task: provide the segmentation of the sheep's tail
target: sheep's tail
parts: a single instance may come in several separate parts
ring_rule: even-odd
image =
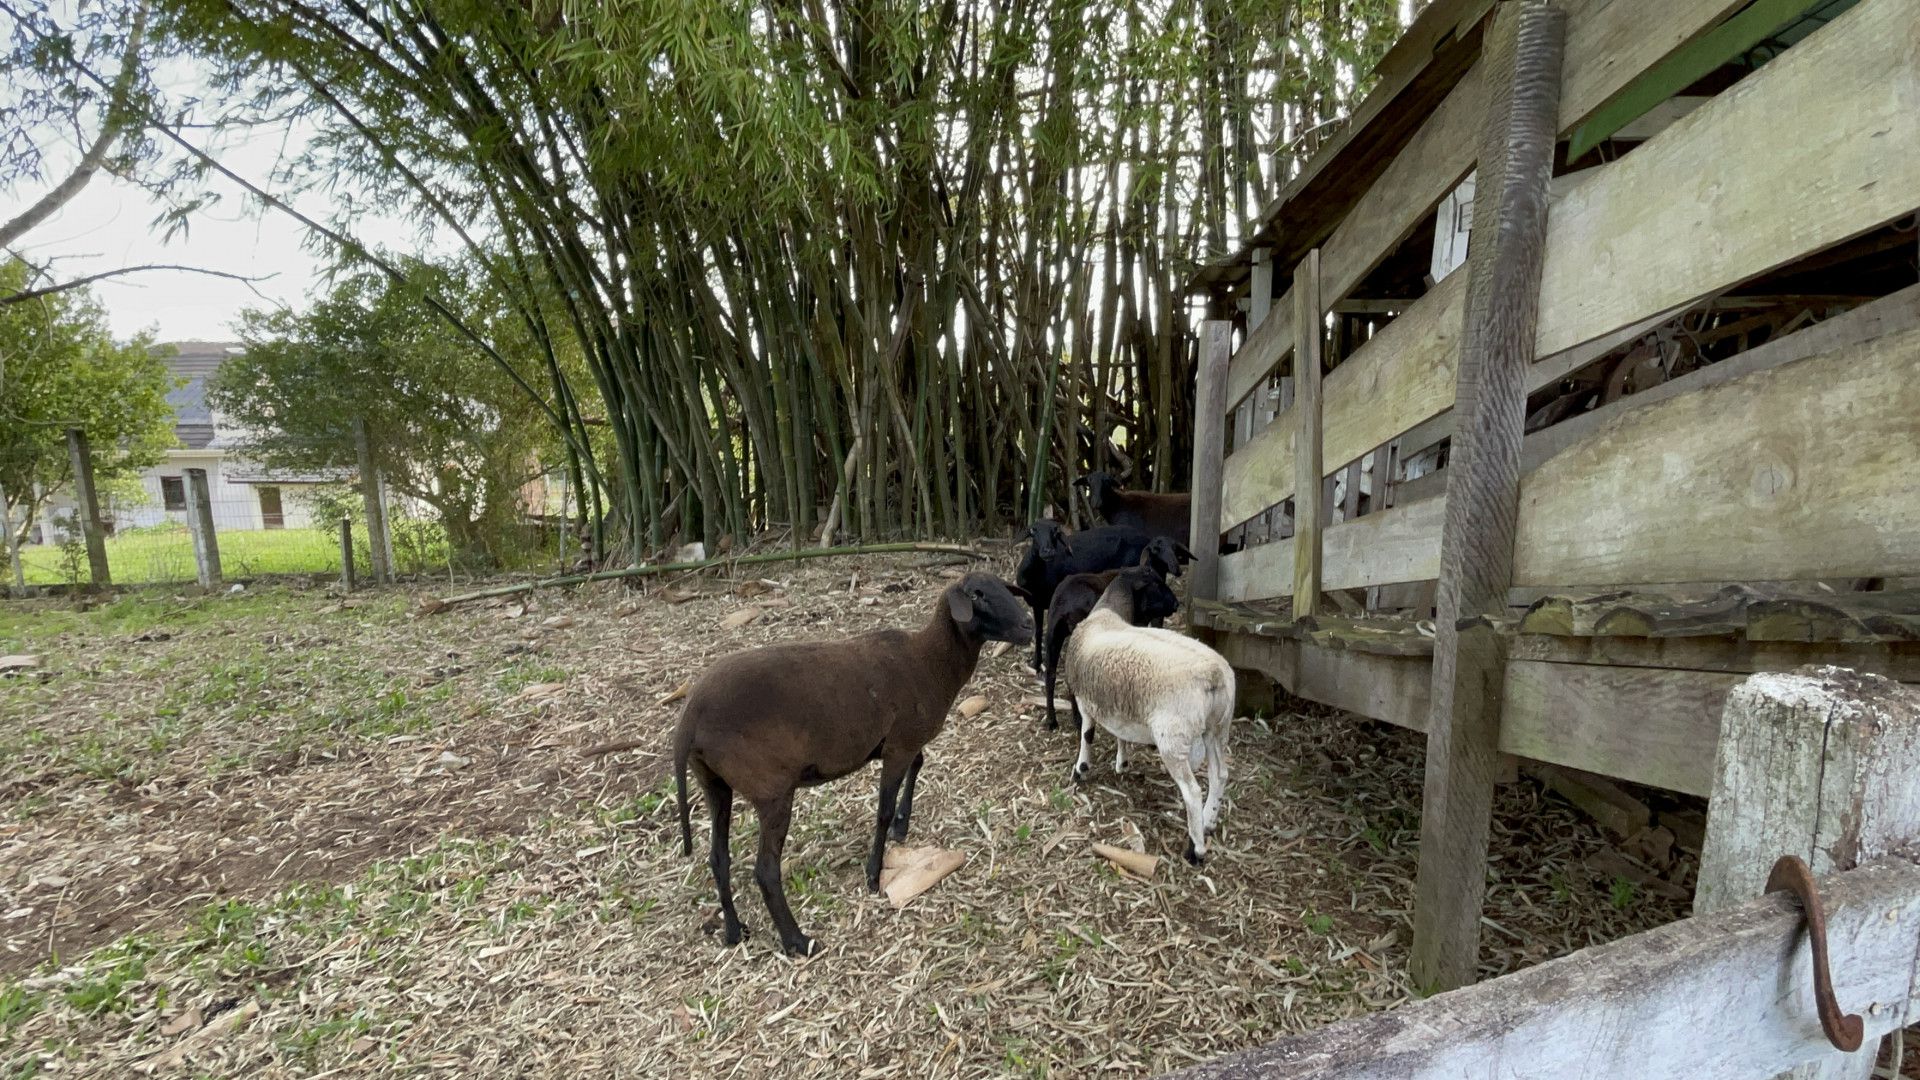
[[[683,856],[691,856],[693,852],[686,776],[687,768],[688,748],[676,744],[675,753],[675,772],[679,821],[682,835]]]

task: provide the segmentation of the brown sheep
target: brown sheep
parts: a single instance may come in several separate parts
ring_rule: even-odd
[[[973,573],[944,591],[931,620],[918,631],[886,629],[839,641],[774,645],[732,654],[715,661],[691,688],[673,740],[684,854],[693,853],[686,780],[689,768],[705,794],[713,819],[710,863],[723,913],[725,943],[736,944],[745,936],[732,896],[728,842],[734,794],[754,805],[761,824],[754,874],[788,955],[808,955],[816,944],[799,929],[784,894],[781,860],[796,788],[815,786],[852,774],[870,761],[881,761],[878,811],[867,875],[868,889],[877,891],[887,835],[904,840],[925,748],[940,732],[956,695],[973,673],[984,641],[1028,642],[1034,634],[1023,593],[989,574]]]
[[[1153,536],[1167,536],[1182,545],[1191,546],[1191,496],[1187,494],[1166,494],[1124,490],[1117,479],[1103,471],[1095,471],[1075,480],[1074,485],[1084,491],[1094,512],[1111,525],[1130,526]]]

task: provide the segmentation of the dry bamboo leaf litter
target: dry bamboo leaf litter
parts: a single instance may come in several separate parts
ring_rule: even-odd
[[[516,600],[412,619],[403,593],[370,593],[335,611],[322,591],[270,590],[198,602],[157,641],[88,618],[28,643],[58,676],[0,684],[0,710],[26,720],[0,735],[0,965],[25,1007],[6,1020],[0,1060],[9,1071],[29,1060],[79,1075],[122,1075],[251,1003],[251,1022],[197,1044],[174,1075],[668,1075],[929,1076],[1144,1074],[1404,1001],[1422,760],[1417,736],[1317,709],[1235,724],[1234,779],[1212,858],[1196,871],[1177,858],[1185,833],[1172,783],[1146,760],[1075,788],[1073,733],[1041,731],[1036,682],[1018,649],[986,658],[966,693],[1000,703],[970,719],[956,713],[929,752],[907,845],[952,850],[966,865],[900,909],[863,886],[873,782],[858,777],[802,794],[787,848],[790,900],[826,952],[802,962],[783,958],[749,876],[756,822],[738,810],[734,881],[752,938],[731,950],[701,929],[717,911],[704,857],[705,807],[695,804],[696,857],[681,856],[664,743],[676,712],[669,698],[715,655],[753,645],[920,621],[949,571],[876,556],[849,570],[797,565],[759,596],[757,621],[729,632],[716,626],[726,609],[606,585]],[[1682,906],[1585,870],[1605,840],[1564,805],[1527,782],[1501,788],[1484,969],[1501,972],[1672,919]],[[1085,854],[1095,842],[1168,861],[1144,881]],[[740,582],[716,576],[679,583],[715,596],[733,597]],[[639,748],[583,762],[579,748],[624,738]],[[520,630],[564,614],[573,625],[523,641]]]

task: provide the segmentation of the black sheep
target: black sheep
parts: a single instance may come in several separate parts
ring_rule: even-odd
[[[1015,581],[1031,598],[1036,631],[1033,665],[1036,672],[1043,671],[1043,645],[1045,613],[1059,584],[1071,575],[1137,566],[1154,538],[1137,529],[1121,526],[1104,526],[1068,535],[1056,521],[1042,518],[1029,528],[1030,545],[1017,568]],[[1170,541],[1157,549],[1156,564],[1165,576],[1179,576],[1183,564],[1192,560],[1193,554],[1180,544]]]

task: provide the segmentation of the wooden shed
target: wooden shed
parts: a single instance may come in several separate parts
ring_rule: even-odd
[[[1698,795],[1709,793],[1723,699],[1742,674],[1824,661],[1920,683],[1920,6],[1902,0],[1435,0],[1380,65],[1375,91],[1267,210],[1245,249],[1200,270],[1192,288],[1211,297],[1196,398],[1193,536],[1217,533],[1237,551],[1203,557],[1193,582],[1195,621],[1236,666],[1266,673],[1294,694],[1425,733],[1428,746],[1413,959],[1416,982],[1433,989],[1474,980],[1493,783],[1515,756]]]

